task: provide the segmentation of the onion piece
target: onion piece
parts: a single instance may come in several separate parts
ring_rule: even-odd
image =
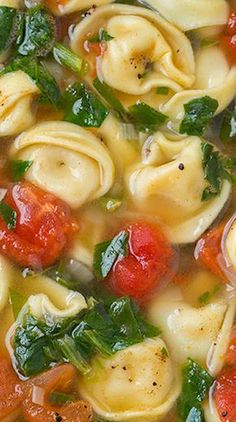
[[[91,282],[94,278],[93,272],[91,270],[87,265],[81,262],[74,259],[70,259],[66,264],[65,269],[74,280],[86,285],[87,284]]]

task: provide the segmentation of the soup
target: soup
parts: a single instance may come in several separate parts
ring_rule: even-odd
[[[223,0],[124,0],[120,1],[104,0],[0,0],[0,175],[0,310],[1,314],[0,347],[0,421],[56,422],[123,421],[158,422],[236,422],[236,327],[235,323],[236,249],[235,184],[236,170],[236,2]]]

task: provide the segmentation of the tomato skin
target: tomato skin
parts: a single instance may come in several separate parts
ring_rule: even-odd
[[[23,398],[23,391],[22,384],[15,373],[8,359],[2,356],[0,359],[0,420],[4,419],[4,418],[13,413],[19,408]]]
[[[225,30],[220,40],[220,45],[226,54],[227,58],[228,58],[229,62],[233,64],[236,63],[236,11],[232,11],[231,15],[230,16]]]
[[[52,194],[45,192],[39,188],[29,183],[23,182],[9,187],[4,200],[17,213],[16,228],[13,230],[8,229],[3,219],[0,217],[0,251],[6,254],[17,263],[22,266],[28,266],[37,269],[49,266],[56,261],[70,240],[75,229],[69,206]]]
[[[198,242],[195,251],[195,257],[199,262],[199,263],[208,268],[211,272],[217,276],[224,282],[228,281],[227,280],[225,275],[219,264],[218,259],[221,253],[221,242],[222,236],[224,229],[224,224],[207,232]]]
[[[116,262],[108,279],[109,286],[119,295],[127,295],[139,301],[145,300],[155,288],[159,287],[163,278],[170,274],[173,260],[175,252],[167,240],[164,234],[158,228],[146,223],[138,222],[128,225],[125,229],[129,234],[129,255]]]
[[[221,422],[235,422],[236,420],[236,367],[229,367],[221,372],[217,378],[215,383],[214,396],[216,408],[218,412]]]

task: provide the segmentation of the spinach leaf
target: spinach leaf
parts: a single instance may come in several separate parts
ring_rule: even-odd
[[[58,391],[54,391],[50,393],[49,398],[49,402],[54,405],[61,406],[75,401],[75,396],[72,394],[65,393]]]
[[[185,115],[180,125],[180,129],[179,130],[181,134],[184,134],[200,136],[203,135],[205,129],[207,125],[213,117],[215,112],[218,107],[218,101],[208,96],[203,97],[195,99],[189,102],[184,105]]]
[[[91,43],[95,43],[103,41],[109,41],[115,38],[108,34],[108,33],[104,28],[100,28],[98,35],[96,35],[88,39],[89,42]]]
[[[3,219],[9,230],[14,230],[16,226],[16,221],[17,215],[16,211],[11,208],[8,204],[2,201],[1,203],[0,201],[0,214]]]
[[[0,75],[3,74],[16,71],[21,70],[28,74],[31,78],[36,84],[41,91],[41,95],[40,100],[44,103],[50,103],[57,108],[60,108],[62,100],[60,90],[54,78],[48,71],[42,62],[38,62],[37,59],[32,57],[16,56],[0,73]]]
[[[16,181],[17,181],[21,180],[24,175],[31,166],[33,163],[33,161],[23,160],[14,160],[10,162],[10,168],[13,180]]]
[[[223,142],[229,142],[236,138],[236,109],[235,107],[235,111],[226,110],[225,113],[223,121],[221,126],[220,133],[220,137]]]
[[[25,25],[24,38],[22,42],[19,46],[18,51],[21,55],[26,56],[31,55],[38,56],[42,57],[47,55],[52,49],[55,41],[55,37],[56,27],[54,19],[41,5],[34,7],[29,9],[25,15]]]
[[[156,90],[156,93],[159,95],[167,95],[169,94],[169,90],[171,90],[167,87],[163,86],[162,87],[158,87]]]
[[[232,183],[234,180],[234,173],[236,170],[236,158],[230,158],[224,155],[218,151],[214,150],[214,146],[206,142],[202,142],[202,162],[204,173],[204,177],[208,183],[208,185],[203,191],[201,200],[206,201],[220,194],[222,188],[223,180],[227,180]]]
[[[127,117],[127,112],[117,97],[115,96],[112,88],[104,82],[101,82],[97,77],[93,82],[94,87],[97,91],[106,101],[112,108],[115,111],[119,114],[121,118],[125,120]]]
[[[69,87],[66,91],[64,98],[66,106],[65,120],[79,125],[85,127],[100,127],[109,112],[108,110],[102,103],[91,91],[87,90],[83,83],[75,83],[74,85]]]
[[[5,51],[11,46],[15,39],[16,35],[17,13],[16,9],[5,6],[0,6],[0,54]]]
[[[201,305],[205,305],[209,303],[212,298],[220,289],[220,285],[215,285],[210,291],[206,291],[199,296],[198,301]]]
[[[204,369],[196,362],[189,358],[186,364],[183,368],[182,373],[183,378],[182,385],[182,391],[180,396],[178,400],[178,412],[180,417],[180,421],[183,422],[187,421],[196,422],[196,421],[203,422],[204,420],[201,404],[205,399],[207,395],[209,389],[213,382],[213,379],[208,372]]]
[[[146,322],[140,314],[138,307],[127,297],[116,299],[109,299],[107,302],[90,298],[88,309],[75,317],[56,322],[47,317],[45,320],[38,319],[29,313],[27,307],[23,317],[18,321],[13,344],[15,357],[20,371],[26,376],[30,376],[41,372],[56,363],[65,362],[71,362],[81,373],[86,374],[90,372],[90,359],[94,354],[98,353],[104,356],[110,356],[116,352],[136,343],[141,342],[148,337],[154,337],[160,334],[160,330]]]
[[[104,279],[108,275],[116,261],[120,258],[126,256],[128,253],[128,240],[129,236],[127,232],[122,231],[111,240],[96,245],[94,255],[94,266],[93,264],[94,273],[98,280]]]
[[[148,105],[140,101],[137,102],[137,103],[129,107],[129,112],[136,127],[139,131],[144,132],[154,132],[159,129],[159,128],[168,118],[168,116],[164,115]]]

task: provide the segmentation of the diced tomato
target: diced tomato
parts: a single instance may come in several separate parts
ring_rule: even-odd
[[[225,30],[220,40],[220,44],[222,48],[225,52],[228,58],[231,63],[235,63],[236,61],[236,11],[233,11],[230,16]]]
[[[15,415],[15,413],[19,408],[23,398],[23,393],[22,384],[13,369],[11,364],[7,358],[1,356],[0,361],[0,421],[6,417],[11,414]]]
[[[117,294],[128,295],[140,301],[144,301],[152,291],[160,286],[162,280],[171,274],[173,261],[175,254],[174,248],[170,244],[160,229],[151,225],[146,223],[139,222],[128,225],[125,229],[129,234],[129,252],[128,256],[118,260],[113,267],[112,272],[108,278],[108,282],[111,287]]]
[[[221,422],[236,422],[236,367],[231,368],[231,367],[222,371],[220,375],[217,378],[215,384],[214,396],[216,408],[218,412]]]
[[[0,251],[22,266],[27,266],[38,269],[48,266],[55,262],[59,257],[71,238],[76,226],[72,219],[70,209],[67,204],[50,193],[45,192],[39,188],[29,183],[23,182],[10,186],[4,200],[17,214],[16,223],[16,228],[13,230],[8,229],[4,220],[0,217]]]
[[[231,334],[229,345],[227,352],[225,356],[225,364],[231,366],[235,365],[236,367],[236,326],[234,326]]]
[[[70,404],[62,406],[51,405],[49,401],[49,395],[53,390],[67,392],[71,390],[75,380],[76,370],[71,364],[65,364],[54,368],[34,378],[27,382],[24,390],[26,397],[22,403],[22,412],[24,419],[28,422],[53,422],[57,421],[70,422],[89,422],[92,417],[92,412],[90,406],[84,401],[80,400]]]
[[[222,225],[218,227],[211,230],[204,235],[198,242],[195,251],[195,258],[202,264],[206,267],[214,274],[220,278],[225,282],[227,280],[225,275],[219,264],[219,257],[221,253],[221,240],[224,228],[224,226]]]

